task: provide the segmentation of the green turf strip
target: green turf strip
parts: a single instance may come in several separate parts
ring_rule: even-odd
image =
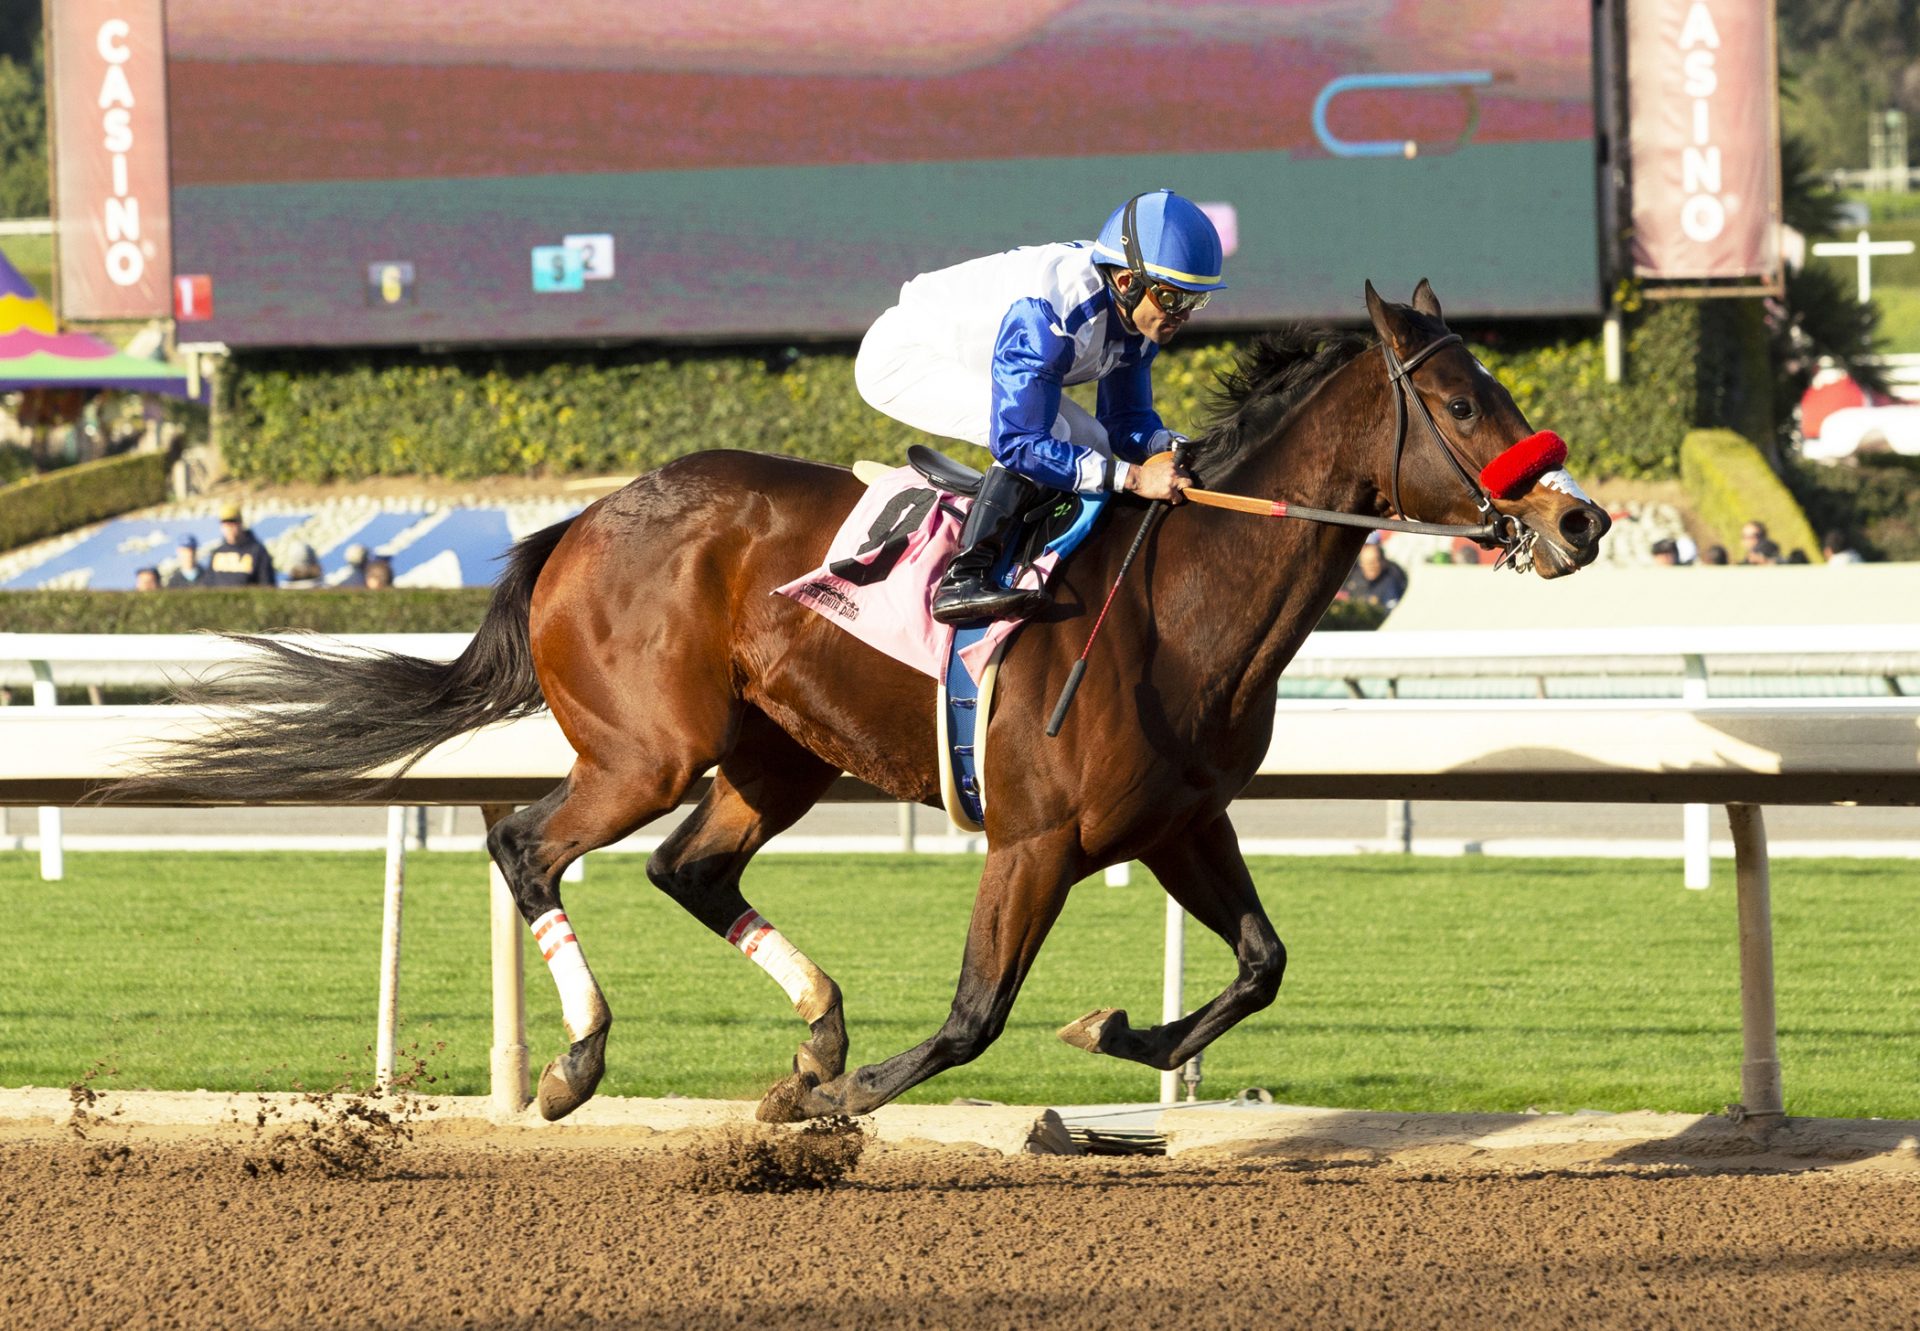
[[[1253,871],[1291,955],[1280,1001],[1223,1038],[1205,1055],[1206,1095],[1264,1086],[1281,1102],[1397,1110],[1717,1110],[1739,1096],[1739,995],[1732,865],[1719,862],[1711,891],[1685,891],[1675,862],[1377,857],[1256,860]],[[0,854],[0,895],[15,932],[0,979],[0,1085],[66,1085],[98,1065],[112,1088],[239,1089],[329,1086],[370,1069],[377,989],[382,859],[375,854],[71,854],[64,883],[42,884],[34,854]],[[1792,1114],[1920,1118],[1920,939],[1909,863],[1789,860],[1774,866],[1780,1046]],[[649,886],[639,855],[597,858],[565,902],[616,1016],[603,1093],[752,1097],[785,1071],[802,1028],[774,984]],[[951,1000],[979,861],[965,856],[764,856],[748,876],[748,898],[843,985],[855,1061],[875,1062],[935,1031]],[[1125,1006],[1141,1022],[1159,1013],[1163,896],[1137,866],[1134,887],[1110,889],[1096,878],[1076,888],[997,1045],[975,1064],[941,1075],[906,1098],[933,1103],[963,1095],[1030,1104],[1152,1099],[1157,1073],[1062,1046],[1053,1030],[1094,1006]],[[475,854],[429,853],[408,861],[401,1042],[446,1047],[429,1061],[439,1091],[484,1092],[491,1036],[485,862]],[[528,1021],[536,1068],[564,1044],[553,987],[528,943]],[[1190,924],[1187,1003],[1197,1006],[1232,974],[1226,948]]]

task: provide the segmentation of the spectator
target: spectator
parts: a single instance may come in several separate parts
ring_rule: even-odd
[[[1678,546],[1675,540],[1668,538],[1653,542],[1651,551],[1655,564],[1663,566],[1676,566],[1681,563]]]
[[[348,567],[348,573],[335,585],[344,588],[363,588],[366,584],[366,568],[370,553],[364,544],[355,543],[349,545],[344,552],[344,559]]]
[[[276,585],[275,573],[268,550],[243,523],[242,509],[237,502],[229,501],[219,511],[222,541],[209,552],[207,585],[213,587],[259,586],[272,587]]]
[[[1840,529],[1834,529],[1827,532],[1822,539],[1822,549],[1826,562],[1831,565],[1853,564],[1862,562],[1862,556],[1852,545],[1845,531]]]
[[[1362,550],[1343,587],[1344,592],[1349,599],[1376,604],[1387,610],[1394,608],[1403,597],[1407,584],[1407,575],[1402,567],[1385,558],[1382,548],[1376,539],[1370,538]]]
[[[198,539],[190,533],[181,537],[176,548],[175,567],[168,572],[164,580],[164,586],[168,589],[196,588],[206,585],[207,570],[198,562]]]
[[[1786,556],[1783,562],[1790,565],[1807,565],[1811,563],[1809,557],[1804,549],[1796,548]]]
[[[136,573],[135,590],[140,591],[156,591],[162,588],[161,576],[157,567],[149,566],[137,569]]]
[[[1747,564],[1761,566],[1781,563],[1781,553],[1777,544],[1763,536],[1748,549],[1743,562]]]
[[[1768,541],[1769,533],[1765,524],[1757,520],[1748,520],[1743,526],[1740,538],[1743,552],[1742,563],[1772,562],[1756,560],[1751,557],[1759,543]]]
[[[294,556],[280,583],[283,588],[296,589],[309,589],[321,586],[323,571],[312,545],[303,543],[295,548]]]
[[[371,558],[366,562],[363,585],[366,590],[389,589],[393,584],[393,574],[391,562],[385,558]]]
[[[1729,564],[1729,555],[1724,546],[1716,544],[1708,546],[1702,553],[1699,562],[1706,565],[1725,566]]]

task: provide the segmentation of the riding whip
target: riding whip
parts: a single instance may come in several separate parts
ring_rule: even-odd
[[[1089,652],[1125,576],[1151,530],[1171,505],[1167,500],[1155,500],[1150,503],[1148,510],[1116,575],[1114,583],[1092,628],[1082,652],[1072,668],[1045,730],[1048,737],[1057,737],[1073,698],[1085,673]],[[1176,470],[1179,464],[1180,446],[1176,444],[1174,452]]]

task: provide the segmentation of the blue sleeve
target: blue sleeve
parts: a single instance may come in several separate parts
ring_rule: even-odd
[[[1090,449],[1075,446],[1052,436],[1052,428],[1059,413],[1064,377],[1073,363],[1074,347],[1051,308],[1039,298],[1026,298],[1015,303],[1004,317],[995,344],[991,369],[993,397],[989,446],[995,460],[1012,471],[1053,489],[1078,490],[1084,470],[1083,459],[1095,456]]]
[[[1153,407],[1151,367],[1158,350],[1157,344],[1149,343],[1146,354],[1137,363],[1120,367],[1099,382],[1095,416],[1105,428],[1116,456],[1128,462],[1144,462],[1151,453],[1154,435],[1165,428]]]

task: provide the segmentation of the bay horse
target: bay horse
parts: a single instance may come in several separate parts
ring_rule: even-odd
[[[933,680],[882,655],[773,589],[817,567],[863,487],[846,468],[778,456],[719,451],[682,457],[514,546],[473,643],[449,664],[392,654],[356,658],[260,639],[267,663],[243,682],[256,704],[222,734],[176,747],[146,778],[224,798],[270,788],[282,799],[335,795],[488,722],[549,708],[578,756],[568,775],[543,799],[494,823],[486,841],[556,978],[570,1045],[540,1076],[538,1107],[555,1120],[590,1098],[603,1075],[611,1015],[561,903],[560,876],[569,863],[674,809],[704,772],[715,772],[706,796],[647,862],[650,880],[704,925],[748,954],[784,988],[809,1033],[757,1112],[768,1121],[869,1112],[939,1072],[978,1057],[996,1038],[1071,886],[1110,865],[1140,859],[1177,902],[1233,949],[1238,972],[1220,994],[1177,1021],[1135,1030],[1124,1011],[1099,1010],[1065,1026],[1060,1037],[1079,1048],[1171,1070],[1277,997],[1287,953],[1260,902],[1227,809],[1268,753],[1278,676],[1341,587],[1370,526],[1396,518],[1484,523],[1508,559],[1552,579],[1592,562],[1609,522],[1563,471],[1528,476],[1500,503],[1472,478],[1532,431],[1507,391],[1448,330],[1425,280],[1405,306],[1365,292],[1377,341],[1288,329],[1257,344],[1223,382],[1222,412],[1188,459],[1197,484],[1359,516],[1362,526],[1254,519],[1182,504],[1154,529],[1137,573],[1118,587],[1064,732],[1050,739],[1041,732],[1134,533],[1125,508],[1055,575],[1051,607],[1017,632],[999,669],[986,791],[987,852],[951,1013],[916,1047],[849,1072],[840,988],[746,902],[740,879],[753,854],[815,804],[844,770],[897,799],[940,807]]]

